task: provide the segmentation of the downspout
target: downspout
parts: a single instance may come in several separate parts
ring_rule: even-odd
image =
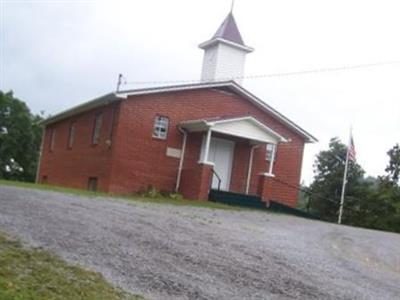
[[[253,145],[250,152],[249,164],[247,177],[246,188],[246,194],[250,193],[249,192],[251,176],[252,167],[253,163],[254,150],[258,147],[260,146],[258,145]]]
[[[178,170],[177,178],[176,183],[175,192],[178,192],[180,186],[181,176],[183,165],[185,152],[186,148],[187,136],[187,132],[183,129],[180,127],[178,127],[178,129],[183,135],[183,139],[181,153],[179,165]]]
[[[46,131],[46,127],[44,127],[42,131],[41,144],[40,143],[39,156],[37,166],[35,182],[36,184],[40,183],[39,175],[40,169],[42,158],[42,154],[43,150],[44,142]]]

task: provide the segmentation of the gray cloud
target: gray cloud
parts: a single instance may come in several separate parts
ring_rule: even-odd
[[[1,42],[0,89],[11,89],[36,112],[54,113],[115,89],[117,75],[122,72],[131,81],[197,79],[200,74],[202,53],[196,46],[211,36],[225,16],[230,6],[230,1],[181,1],[177,0],[163,1],[150,0],[146,1],[2,1],[1,6]],[[248,75],[293,71],[306,69],[400,59],[400,43],[397,38],[400,26],[397,1],[337,1],[331,2],[311,0],[299,1],[237,1],[235,14],[246,43],[257,49],[249,56],[246,71]],[[320,139],[320,143],[307,146],[302,177],[308,181],[312,178],[312,163],[315,153],[326,147],[330,137],[338,136],[347,141],[349,126],[353,124],[358,160],[371,176],[382,173],[386,164],[386,150],[399,141],[400,123],[400,90],[398,82],[400,75],[400,64],[350,71],[277,78],[245,80],[245,86]]]

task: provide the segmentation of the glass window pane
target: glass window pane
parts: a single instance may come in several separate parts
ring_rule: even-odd
[[[157,116],[154,122],[153,137],[163,139],[165,139],[167,135],[169,119],[166,117]]]
[[[266,147],[266,160],[271,161],[274,154],[275,145],[273,144],[267,144]]]

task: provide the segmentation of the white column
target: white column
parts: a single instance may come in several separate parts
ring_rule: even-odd
[[[272,175],[273,173],[273,167],[275,159],[277,148],[277,144],[274,144],[273,150],[272,152],[271,159],[270,161],[268,174]]]
[[[187,137],[187,132],[184,130],[180,128],[179,129],[183,135],[183,139],[181,151],[181,155],[179,164],[177,177],[175,191],[178,192],[179,190],[181,179],[182,170],[183,166],[184,158],[186,149]]]
[[[251,176],[253,161],[254,150],[258,147],[259,147],[259,145],[255,145],[251,147],[250,154],[248,170],[247,176],[246,187],[246,194],[249,194],[249,192]]]
[[[351,138],[351,132],[350,130],[350,135],[349,142],[347,148],[346,158],[345,165],[344,173],[343,178],[343,182],[341,196],[339,212],[338,220],[338,224],[341,224],[342,222],[343,207],[344,203],[345,192],[347,181],[347,177],[349,158],[349,153]]]
[[[210,145],[211,139],[211,134],[212,132],[210,127],[207,132],[205,144],[203,160],[203,163],[207,163],[209,162],[208,158]]]
[[[35,182],[36,184],[40,183],[40,179],[39,176],[42,159],[42,155],[44,146],[44,142],[46,133],[46,127],[42,128],[42,134],[40,147],[39,152],[39,156],[37,166],[36,174],[35,178]]]

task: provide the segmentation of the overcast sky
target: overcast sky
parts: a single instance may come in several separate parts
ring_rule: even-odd
[[[203,52],[196,46],[212,36],[230,9],[230,0],[204,0],[56,1],[18,1],[0,0],[1,18],[0,44],[1,48],[0,75],[0,89],[6,91],[12,89],[17,97],[25,101],[34,112],[44,111],[49,115],[116,89],[117,74],[122,72],[129,81],[153,81],[199,79]],[[389,61],[400,61],[400,7],[398,1],[338,0],[278,0],[236,0],[234,14],[246,44],[255,48],[255,52],[247,56],[246,75],[267,74]],[[400,63],[361,69],[325,73],[244,80],[244,86],[318,138],[320,143],[306,146],[302,178],[309,182],[313,176],[312,165],[316,153],[327,146],[330,138],[336,136],[347,142],[350,124],[353,128],[358,160],[370,176],[382,174],[387,163],[386,151],[400,141]],[[126,85],[125,88],[142,87],[138,85]]]

